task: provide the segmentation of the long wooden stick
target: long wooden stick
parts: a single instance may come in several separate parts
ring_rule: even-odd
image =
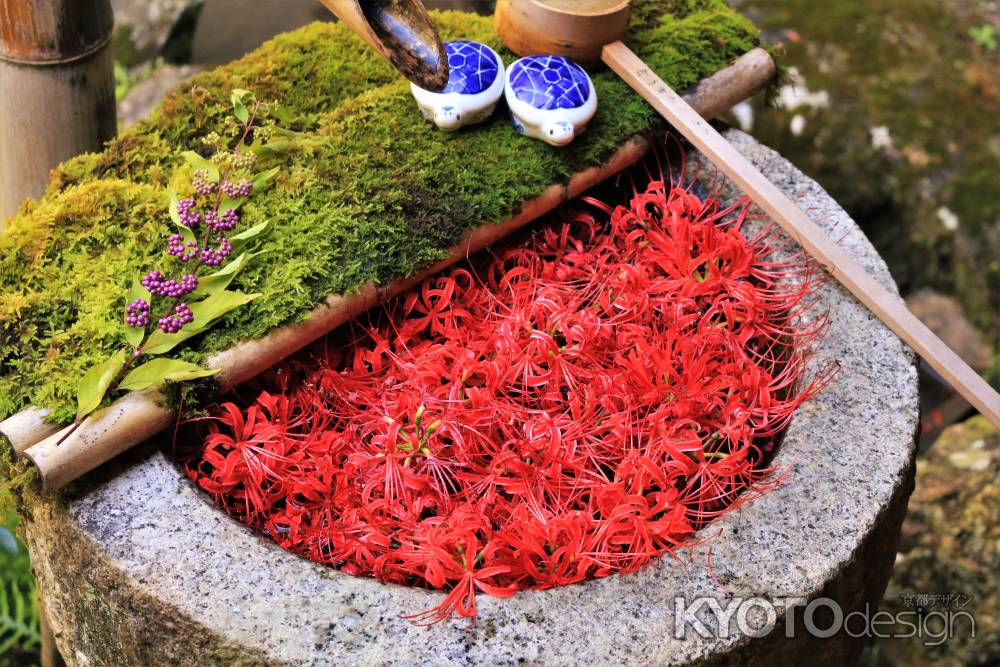
[[[619,41],[604,46],[602,60],[671,123],[682,135],[703,153],[830,273],[942,376],[964,397],[994,424],[1000,427],[1000,395],[927,327],[905,307],[904,303],[877,282],[843,249],[832,240],[797,206],[731,145],[701,116],[652,71],[626,46]]]

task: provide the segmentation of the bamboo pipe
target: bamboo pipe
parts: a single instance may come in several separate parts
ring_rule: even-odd
[[[110,46],[113,18],[110,0],[0,0],[0,219],[15,213],[23,199],[42,195],[51,168],[79,153],[99,150],[117,131],[115,105],[112,52]]]
[[[393,65],[405,78],[427,90],[438,91],[446,87],[449,76],[448,59],[437,31],[420,0],[319,0],[324,5]]]
[[[17,454],[21,454],[31,446],[37,443],[61,429],[59,425],[46,421],[51,410],[35,407],[31,407],[12,416],[0,423],[0,435],[4,436]]]
[[[208,366],[221,370],[216,378],[223,390],[229,389],[261,372],[356,316],[503,237],[637,162],[648,152],[650,145],[644,137],[635,137],[617,150],[606,163],[577,173],[565,184],[553,184],[537,197],[525,203],[517,215],[499,224],[487,223],[469,232],[460,243],[452,248],[447,258],[407,279],[397,280],[384,287],[368,284],[352,295],[331,295],[302,322],[277,329],[260,339],[242,343],[209,359]],[[44,492],[53,492],[170,425],[176,414],[163,405],[157,394],[133,392],[87,419],[77,431],[57,445],[71,426],[37,441],[23,453],[38,467]],[[760,91],[775,75],[775,66],[769,54],[762,49],[754,49],[683,94],[686,99],[705,116],[712,117],[725,111],[733,104]],[[5,432],[6,421],[0,427],[0,432]]]

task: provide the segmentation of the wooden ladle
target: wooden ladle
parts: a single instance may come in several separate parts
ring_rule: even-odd
[[[544,26],[566,22],[568,14],[577,13],[579,19],[586,22],[589,31],[582,36],[588,43],[604,38],[601,60],[635,90],[681,134],[732,180],[826,270],[954,387],[958,392],[995,425],[1000,427],[1000,395],[909,310],[902,301],[879,283],[778,188],[772,183],[622,42],[620,24],[607,20],[607,16],[618,15],[622,10],[622,0],[587,0],[581,3],[565,0],[499,0],[506,7],[504,15],[498,10],[497,29],[500,36],[517,34],[517,41],[507,45],[514,50],[533,49],[549,40]],[[512,17],[524,16],[527,11],[532,20],[518,20],[515,31],[505,24]]]
[[[445,50],[437,31],[420,0],[319,0],[331,11],[393,65],[405,77],[422,88],[433,91],[439,91],[447,85],[449,74],[448,61]]]

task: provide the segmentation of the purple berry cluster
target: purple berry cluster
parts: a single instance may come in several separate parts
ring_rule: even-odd
[[[208,172],[204,170],[199,170],[194,173],[192,184],[194,186],[196,191],[199,196],[208,196],[214,193],[215,191],[216,184],[208,179]]]
[[[150,318],[150,304],[146,301],[142,299],[137,299],[126,307],[126,321],[129,326],[139,328],[144,328],[149,324]]]
[[[157,324],[160,329],[165,333],[171,334],[177,332],[186,324],[194,320],[194,315],[186,303],[181,303],[174,307],[174,313],[160,318]]]
[[[202,250],[201,261],[205,265],[214,267],[220,265],[232,252],[232,245],[228,238],[219,235],[215,240],[218,245],[214,248],[208,247]]]
[[[181,224],[193,230],[198,228],[202,220],[202,214],[196,210],[196,202],[194,198],[187,198],[180,200],[177,204],[177,211],[180,218]]]
[[[227,234],[238,227],[241,221],[237,208],[254,190],[253,181],[246,176],[255,164],[256,156],[247,144],[248,140],[256,142],[254,119],[261,105],[248,91],[234,91],[235,118],[240,121],[241,136],[232,150],[227,150],[228,142],[223,143],[217,132],[212,132],[206,139],[216,152],[210,163],[195,154],[185,154],[186,161],[194,166],[189,188],[195,193],[180,200],[173,197],[170,218],[181,227],[178,234],[167,231],[166,254],[182,263],[182,268],[173,267],[167,271],[153,270],[141,277],[140,283],[149,293],[148,298],[135,298],[124,307],[123,319],[127,327],[124,338],[129,348],[118,353],[131,352],[131,357],[122,364],[116,377],[102,387],[92,387],[85,383],[80,386],[80,409],[75,425],[60,438],[60,443],[73,433],[92,409],[86,409],[89,404],[97,405],[105,396],[122,390],[126,371],[144,355],[155,355],[172,347],[176,342],[163,348],[157,340],[159,333],[176,334],[195,320],[195,311],[202,307],[199,325],[210,326],[214,318],[229,310],[233,305],[212,301],[212,297],[189,306],[187,302],[202,298],[206,293],[226,295],[225,288],[233,273],[241,267],[243,261],[230,265],[226,277],[209,275],[205,267],[218,267],[232,255],[234,248]],[[254,234],[246,232],[239,240],[248,241]],[[247,111],[245,104],[253,101],[253,111]],[[266,137],[262,129],[259,142],[266,143]],[[261,231],[262,225],[249,232]]]
[[[168,279],[159,271],[153,271],[142,278],[141,283],[152,295],[173,298],[180,298],[194,291],[198,285],[198,280],[196,275],[192,274],[188,274],[182,277],[179,281],[172,279]]]
[[[167,253],[183,262],[187,262],[198,256],[199,246],[197,242],[189,242],[185,243],[181,234],[172,234],[168,240]]]
[[[231,231],[239,224],[240,218],[239,214],[231,208],[229,208],[220,216],[216,211],[208,212],[205,216],[206,225],[212,232],[220,232]]]
[[[252,182],[247,178],[243,178],[237,183],[233,183],[227,182],[223,183],[222,188],[223,193],[234,199],[246,197],[250,196],[252,192]]]
[[[240,150],[251,129],[246,126],[243,137],[231,154],[225,154],[216,162],[227,169],[220,182],[213,182],[208,170],[198,169],[194,171],[191,181],[195,194],[176,202],[176,211],[180,224],[190,230],[198,232],[194,241],[188,232],[168,235],[166,254],[188,265],[186,274],[175,278],[168,278],[162,271],[154,270],[142,277],[141,283],[151,294],[150,300],[138,299],[126,306],[125,319],[130,327],[145,328],[155,319],[157,328],[167,333],[175,333],[195,318],[188,305],[180,301],[196,291],[199,285],[198,273],[201,267],[217,267],[229,258],[233,251],[232,243],[226,235],[240,224],[241,218],[232,202],[222,210],[220,204],[223,195],[233,200],[249,197],[254,190],[252,179],[240,175],[239,180],[229,181],[230,171],[248,170],[254,163],[254,153]],[[166,313],[157,320],[151,313],[153,297],[162,297],[169,300],[165,305]],[[141,347],[137,347],[135,351],[141,355]]]

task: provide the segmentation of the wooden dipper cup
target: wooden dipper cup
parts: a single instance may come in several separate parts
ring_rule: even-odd
[[[498,0],[495,14],[495,28],[498,35],[509,48],[520,56],[543,55],[562,55],[586,67],[598,66],[601,61],[601,52],[604,45],[622,38],[627,30],[631,1],[627,0]]]

